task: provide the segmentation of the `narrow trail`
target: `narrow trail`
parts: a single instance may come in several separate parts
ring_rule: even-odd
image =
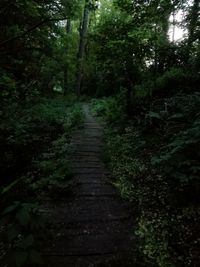
[[[73,138],[74,147],[71,159],[75,183],[71,197],[65,199],[61,198],[50,202],[46,207],[46,211],[49,215],[49,220],[53,222],[51,229],[52,239],[44,250],[45,266],[54,267],[81,267],[104,266],[118,266],[122,267],[133,266],[139,266],[134,264],[134,258],[136,242],[134,238],[133,222],[128,209],[127,204],[122,201],[114,187],[109,183],[106,177],[108,173],[101,159],[101,155],[103,151],[103,129],[90,113],[88,104],[83,104],[83,108],[85,115],[85,121],[82,129],[76,132]]]

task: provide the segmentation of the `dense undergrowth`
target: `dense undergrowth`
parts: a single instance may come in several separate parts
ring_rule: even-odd
[[[40,255],[37,250],[38,243],[37,236],[38,230],[45,226],[45,222],[38,210],[40,201],[44,198],[52,197],[69,192],[72,183],[71,180],[72,175],[68,161],[70,154],[70,144],[72,131],[81,124],[83,117],[80,105],[74,96],[65,97],[43,98],[39,97],[33,101],[18,105],[14,104],[10,108],[6,108],[2,115],[2,121],[0,125],[1,135],[0,143],[1,163],[1,189],[0,193],[1,199],[1,213],[0,217],[1,221],[0,232],[1,239],[0,246],[0,262],[14,266],[30,266],[41,263]]]
[[[139,238],[141,250],[145,256],[145,266],[197,266],[200,264],[199,251],[200,240],[198,236],[200,219],[200,183],[199,179],[200,171],[199,165],[200,137],[200,112],[199,114],[200,93],[191,93],[190,95],[182,94],[167,98],[157,99],[152,100],[150,112],[147,106],[135,103],[135,110],[140,110],[129,120],[124,120],[123,106],[119,97],[111,97],[92,101],[93,112],[102,117],[107,121],[106,135],[106,151],[108,161],[114,177],[112,181],[115,186],[119,189],[123,198],[130,201],[135,214],[139,214],[137,220],[137,229],[135,233]]]
[[[54,197],[69,190],[72,184],[68,155],[70,155],[70,138],[72,130],[80,124],[82,116],[75,97],[62,97],[50,98],[56,91],[65,94],[73,91],[80,95],[86,94],[104,98],[93,102],[93,110],[108,122],[106,131],[107,155],[115,178],[113,182],[119,189],[123,198],[128,199],[139,214],[137,232],[146,261],[145,266],[159,267],[172,266],[200,266],[199,252],[200,248],[200,239],[198,239],[199,225],[200,184],[199,180],[200,136],[199,90],[200,80],[200,53],[199,0],[159,0],[57,0],[29,1],[19,0],[13,1],[1,0],[0,9],[0,187],[0,216],[4,221],[0,228],[0,250],[0,261],[7,250],[16,251],[16,255],[12,256],[14,266],[30,266],[41,261],[36,249],[38,244],[33,234],[40,228],[41,217],[37,211],[37,201]],[[8,266],[8,262],[1,265]],[[2,236],[3,231],[8,233]],[[8,227],[4,227],[6,221]]]

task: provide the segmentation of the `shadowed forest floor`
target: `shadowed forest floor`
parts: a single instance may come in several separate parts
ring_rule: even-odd
[[[64,266],[82,267],[91,266],[141,266],[137,262],[136,255],[137,242],[134,235],[134,215],[132,215],[127,204],[120,197],[118,193],[108,180],[109,173],[106,169],[101,159],[103,150],[103,128],[95,119],[90,112],[88,104],[83,104],[83,109],[85,116],[85,120],[81,129],[77,130],[73,136],[73,150],[71,160],[74,177],[74,186],[69,197],[58,196],[56,200],[51,200],[44,204],[41,210],[45,214],[47,214],[51,239],[43,246],[43,254],[45,261],[45,266],[53,267]]]

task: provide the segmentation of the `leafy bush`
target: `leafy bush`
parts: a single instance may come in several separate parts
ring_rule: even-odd
[[[0,89],[1,87],[0,99],[2,99],[2,98],[7,100],[8,98],[12,98],[16,93],[16,82],[13,77],[10,76],[5,73],[0,77]]]
[[[35,237],[39,229],[43,226],[41,216],[37,211],[37,206],[34,199],[40,200],[45,193],[53,196],[67,193],[72,185],[70,168],[68,162],[68,157],[70,153],[70,146],[72,130],[79,126],[83,119],[82,110],[79,104],[74,102],[74,97],[69,99],[58,98],[54,99],[39,99],[38,103],[31,103],[29,108],[27,101],[24,107],[17,110],[17,105],[8,108],[4,120],[0,125],[1,134],[0,142],[2,159],[1,166],[3,166],[5,177],[10,174],[10,179],[0,182],[1,195],[3,199],[0,208],[8,206],[0,215],[1,220],[0,229],[0,235],[2,229],[6,237],[0,245],[3,249],[4,258],[5,262],[11,264],[9,259],[11,255],[15,266],[35,266],[40,264],[40,255],[37,251],[37,238]],[[9,115],[16,109],[12,116]],[[25,200],[30,203],[24,203]],[[15,201],[12,206],[12,201]]]
[[[65,133],[61,137],[54,141],[48,151],[42,154],[39,159],[35,160],[33,164],[34,170],[34,174],[30,174],[29,181],[30,187],[38,194],[44,194],[49,193],[52,195],[61,195],[62,193],[66,195],[67,191],[71,188],[72,183],[71,178],[72,178],[72,174],[70,170],[69,161],[68,157],[70,153],[70,142],[69,138]]]
[[[110,163],[110,168],[112,169],[113,183],[119,190],[122,197],[130,201],[134,201],[138,200],[138,195],[139,193],[135,184],[134,181],[140,177],[145,174],[146,169],[144,164],[141,158],[134,158],[136,153],[139,157],[140,151],[143,147],[145,143],[143,140],[139,140],[139,136],[137,131],[131,127],[126,127],[123,133],[118,134],[112,129],[106,131],[106,153],[108,160]]]
[[[118,122],[123,122],[124,116],[124,109],[120,100],[118,97],[109,97],[105,98],[92,100],[92,109],[95,115],[103,117],[106,122],[110,123],[121,124]]]
[[[170,143],[163,147],[159,156],[152,157],[152,163],[154,166],[158,166],[162,168],[162,170],[166,175],[172,179],[176,179],[182,184],[188,183],[190,181],[195,180],[199,180],[200,174],[200,168],[199,164],[200,154],[200,118],[191,125],[191,127],[186,130],[180,132],[172,139]]]
[[[155,90],[158,91],[163,92],[163,94],[168,95],[174,94],[176,92],[182,89],[183,89],[186,84],[187,76],[183,69],[179,68],[172,68],[168,70],[163,74],[164,75],[159,76],[156,80]]]
[[[151,266],[191,266],[199,264],[198,248],[199,244],[198,236],[199,228],[199,203],[200,182],[199,178],[200,174],[199,162],[200,156],[200,114],[199,110],[200,100],[200,96],[198,92],[189,95],[179,94],[169,98],[154,99],[151,104],[151,109],[144,114],[139,110],[134,120],[127,123],[124,128],[119,128],[109,124],[106,132],[107,154],[107,160],[112,170],[112,182],[121,191],[121,196],[135,204],[134,211],[138,211],[138,225],[136,233],[140,239],[141,250],[143,252],[146,265]],[[147,109],[147,105],[143,110]]]
[[[165,117],[161,117],[160,112],[154,112],[150,114],[156,116],[157,121],[161,127],[164,135],[165,140],[163,144],[159,149],[159,153],[155,153],[152,158],[151,161],[154,167],[159,169],[169,178],[173,181],[182,185],[192,181],[199,180],[199,160],[200,156],[199,152],[200,142],[200,119],[198,110],[200,102],[200,98],[198,93],[190,95],[184,96],[178,96],[165,100],[168,107],[168,111],[165,115]]]
[[[194,92],[198,90],[199,82],[199,75],[191,70],[190,69],[186,69],[179,67],[173,67],[160,74],[154,75],[150,75],[147,73],[144,74],[143,81],[139,84],[134,85],[134,96],[137,100],[142,99],[143,101],[143,106],[145,103],[145,99],[153,96],[154,98],[163,97],[161,98],[170,97],[174,97],[175,94],[179,93],[190,93]]]
[[[139,219],[138,225],[138,229],[135,233],[140,237],[143,242],[143,252],[149,259],[153,259],[156,263],[156,266],[163,267],[171,267],[175,266],[172,262],[170,258],[169,248],[168,246],[169,234],[168,230],[169,224],[169,217],[167,213],[166,212],[162,213],[158,212],[149,212],[151,211],[145,212],[143,211]]]
[[[40,254],[37,250],[37,241],[35,237],[35,233],[44,226],[44,222],[42,218],[38,214],[38,209],[36,204],[16,202],[6,208],[1,214],[1,226],[4,229],[1,235],[4,241],[4,253],[8,262],[12,264],[14,260],[14,265],[18,267],[23,266],[27,266],[27,264],[41,264],[42,260]]]
[[[74,99],[70,97],[70,99],[64,99],[60,98],[52,99],[38,99],[38,103],[25,103],[23,108],[15,104],[9,107],[0,125],[0,154],[1,160],[0,164],[2,177],[8,177],[7,180],[1,181],[1,183],[7,183],[12,182],[13,178],[21,175],[25,171],[24,167],[30,164],[31,160],[37,156],[51,141],[56,139],[61,134],[64,132],[69,136],[72,129],[82,121],[82,115],[80,106],[73,103]]]

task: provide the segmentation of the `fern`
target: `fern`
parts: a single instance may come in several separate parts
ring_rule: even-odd
[[[191,127],[186,130],[181,131],[173,138],[169,144],[164,147],[159,155],[152,157],[151,161],[152,165],[156,167],[160,167],[168,176],[176,179],[183,183],[185,183],[194,180],[199,179],[200,169],[199,165],[200,151],[200,119],[197,119],[191,126]]]

